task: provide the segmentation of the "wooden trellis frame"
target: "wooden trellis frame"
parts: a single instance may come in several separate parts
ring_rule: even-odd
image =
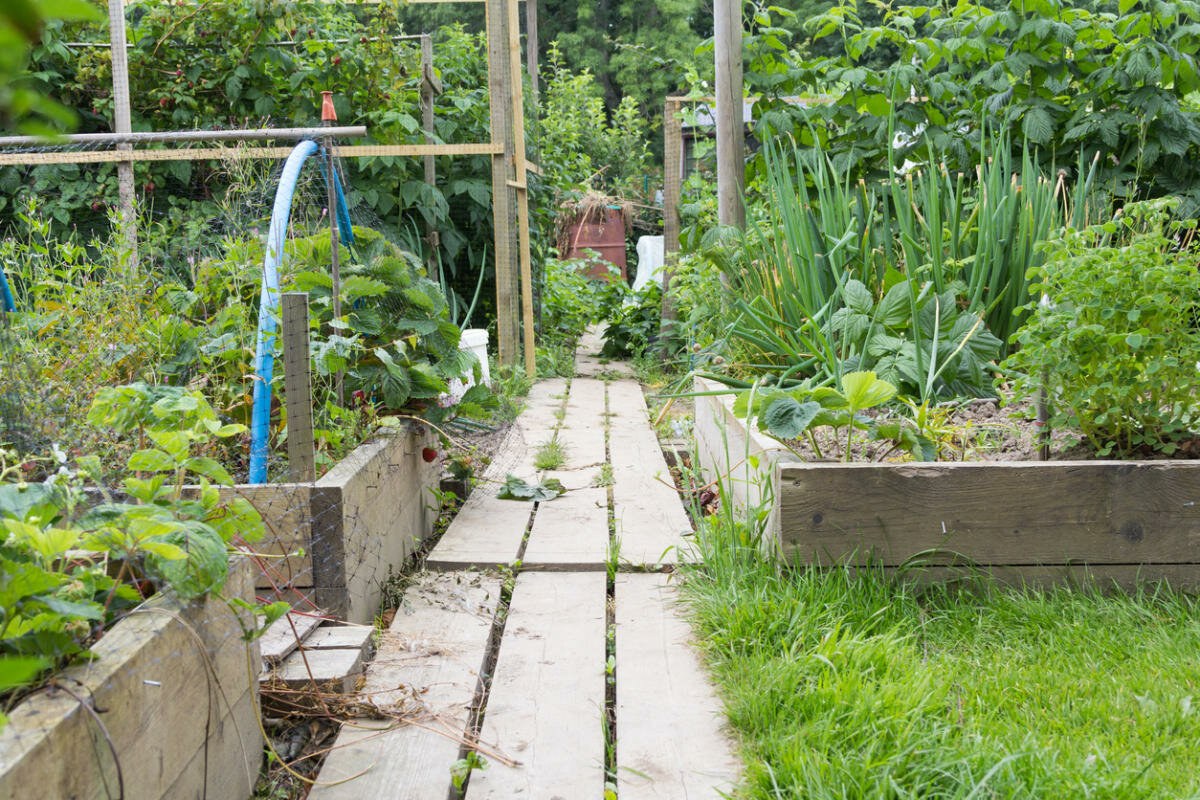
[[[436,156],[489,155],[492,159],[498,361],[505,366],[516,366],[523,338],[526,374],[532,378],[535,373],[527,172],[538,168],[526,161],[518,4],[521,0],[406,0],[413,3],[486,2],[489,91],[492,124],[489,143],[432,144],[432,102],[426,115],[426,144],[414,145],[375,145],[334,147],[335,157],[423,157],[426,181],[435,179],[431,160]],[[292,150],[284,147],[201,147],[186,149],[135,149],[131,142],[121,142],[115,150],[64,152],[0,152],[0,166],[99,163],[116,163],[122,215],[132,246],[136,247],[135,206],[132,165],[136,161],[201,160],[235,158],[285,158]],[[124,7],[138,0],[108,0],[114,87],[114,130],[119,134],[131,133]],[[161,142],[204,140],[203,132],[190,131],[159,134]],[[536,52],[536,0],[526,0],[531,50]],[[331,2],[377,3],[382,0],[327,0]],[[240,140],[217,132],[204,132],[214,134],[209,138]],[[432,77],[432,65],[423,63],[423,72]],[[432,51],[422,40],[423,57]],[[536,69],[536,55],[530,55],[531,69]],[[241,140],[265,138],[248,135]],[[66,137],[68,145],[75,137]]]

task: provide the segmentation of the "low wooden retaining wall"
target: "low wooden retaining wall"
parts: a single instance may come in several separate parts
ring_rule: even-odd
[[[269,557],[258,588],[291,600],[295,593],[303,593],[329,614],[356,623],[370,624],[378,610],[381,586],[391,572],[397,572],[420,543],[432,533],[438,510],[430,489],[439,485],[440,466],[421,459],[422,447],[437,445],[433,435],[424,430],[388,432],[356,449],[315,483],[239,486],[224,490],[247,498],[263,515],[269,534],[257,548]]]
[[[153,599],[109,630],[93,649],[95,660],[65,670],[54,682],[62,688],[35,694],[15,708],[0,736],[0,799],[71,798],[90,800],[204,797],[208,800],[244,800],[251,795],[259,769],[263,744],[257,719],[258,645],[242,639],[243,625],[253,627],[254,621],[242,612],[241,623],[233,610],[218,598],[183,603],[165,596]],[[248,560],[237,560],[224,591],[227,596],[253,600],[255,568]]]
[[[753,507],[758,500],[771,504],[767,539],[792,561],[824,565],[873,563],[890,570],[909,570],[920,579],[942,579],[980,568],[1007,582],[1041,584],[1094,581],[1097,585],[1130,587],[1142,581],[1165,580],[1181,588],[1200,588],[1200,461],[1101,461],[986,463],[799,463],[791,454],[765,445],[732,414],[730,397],[696,397],[697,455],[706,478],[728,476],[734,503]],[[758,457],[746,463],[746,440]]]

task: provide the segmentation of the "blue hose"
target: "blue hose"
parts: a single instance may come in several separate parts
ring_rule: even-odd
[[[16,311],[15,302],[8,283],[4,269],[0,265],[0,307],[5,312],[12,312]]]
[[[307,159],[320,149],[315,141],[302,141],[294,149],[285,163],[276,194],[266,247],[260,302],[257,345],[254,366],[253,404],[250,429],[251,439],[248,483],[261,484],[266,483],[270,424],[270,417],[276,331],[280,300],[278,271],[282,261],[293,198],[300,172]],[[354,243],[348,210],[343,190],[335,171],[326,169],[324,173],[327,181],[333,178],[336,195],[336,211],[340,236],[344,242]]]

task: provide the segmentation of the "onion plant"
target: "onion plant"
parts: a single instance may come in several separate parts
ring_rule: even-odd
[[[1094,173],[1081,161],[1078,179],[1069,191],[1064,173],[1051,179],[1038,172],[1036,154],[1024,147],[1017,156],[1006,136],[984,136],[984,154],[973,175],[951,174],[941,165],[916,166],[876,184],[844,178],[819,148],[803,148],[794,141],[770,137],[764,143],[766,215],[743,235],[742,257],[722,265],[738,316],[729,328],[744,366],[752,371],[779,371],[836,382],[844,372],[872,367],[870,331],[876,327],[900,331],[916,394],[923,402],[947,391],[950,362],[965,352],[986,353],[994,341],[999,349],[1020,323],[1018,314],[1028,301],[1027,273],[1042,262],[1040,244],[1066,223],[1078,223],[1085,215]],[[848,336],[840,323],[856,286],[864,286],[880,307],[890,309],[887,321],[869,316],[857,336]],[[929,296],[938,297],[933,324],[921,324]],[[990,392],[990,378],[981,373],[970,393]],[[884,302],[887,297],[907,299],[907,303]]]

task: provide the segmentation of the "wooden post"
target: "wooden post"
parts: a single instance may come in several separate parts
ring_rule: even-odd
[[[300,483],[315,481],[315,468],[311,379],[310,374],[308,294],[304,292],[284,292],[282,296],[282,325],[286,408],[287,414],[287,443],[290,481]]]
[[[664,250],[663,287],[661,311],[660,340],[665,343],[668,339],[669,329],[676,319],[676,308],[669,292],[673,274],[673,269],[680,247],[680,221],[679,210],[681,202],[682,182],[682,122],[680,118],[681,102],[679,98],[667,97],[664,107],[664,186],[663,190]],[[665,345],[661,353],[665,358],[668,354]]]
[[[744,147],[742,40],[742,0],[714,0],[716,101],[715,108],[717,146],[718,216],[720,224],[741,227],[745,224],[743,195],[744,179]]]
[[[534,105],[537,106],[539,99],[539,87],[538,50],[539,45],[538,28],[538,9],[537,0],[525,0],[526,6],[526,43],[527,71],[530,77],[531,95]]]
[[[421,46],[421,76],[420,99],[422,114],[422,124],[425,135],[425,143],[433,145],[435,140],[434,96],[441,91],[441,85],[434,72],[432,36],[428,34],[422,34],[420,42]],[[434,275],[437,263],[437,251],[440,244],[439,234],[436,228],[430,221],[426,224],[426,239],[429,250],[426,266],[430,276]],[[423,156],[425,183],[431,187],[436,187],[436,168],[434,155]]]
[[[340,240],[336,186],[337,176],[333,154],[333,136],[325,136],[324,141],[325,156],[327,167],[327,211],[330,223],[331,255],[331,276],[332,310],[334,320],[341,322],[340,272]],[[331,91],[322,91],[322,121],[325,126],[332,126],[337,119],[333,103]],[[335,397],[339,405],[344,404],[344,374],[340,369],[335,376]]]
[[[509,57],[512,93],[512,134],[514,153],[514,169],[516,180],[513,184],[516,194],[521,295],[521,311],[523,323],[523,349],[526,374],[529,379],[536,377],[536,361],[532,293],[532,273],[528,199],[528,180],[524,123],[524,102],[521,69],[518,0],[507,0],[509,44]]]
[[[502,366],[516,366],[519,344],[519,259],[516,244],[517,216],[515,190],[515,150],[513,138],[512,93],[509,50],[507,0],[486,0],[491,141],[495,145],[502,145],[503,150],[492,156],[493,209],[498,359]]]
[[[118,134],[132,133],[131,119],[127,45],[124,9],[124,0],[108,0],[110,31],[110,48],[113,83],[114,117],[114,132]],[[132,160],[117,161],[118,188],[124,237],[130,256],[130,269],[137,270],[137,222],[133,164]],[[132,151],[131,144],[119,144],[117,150]]]

